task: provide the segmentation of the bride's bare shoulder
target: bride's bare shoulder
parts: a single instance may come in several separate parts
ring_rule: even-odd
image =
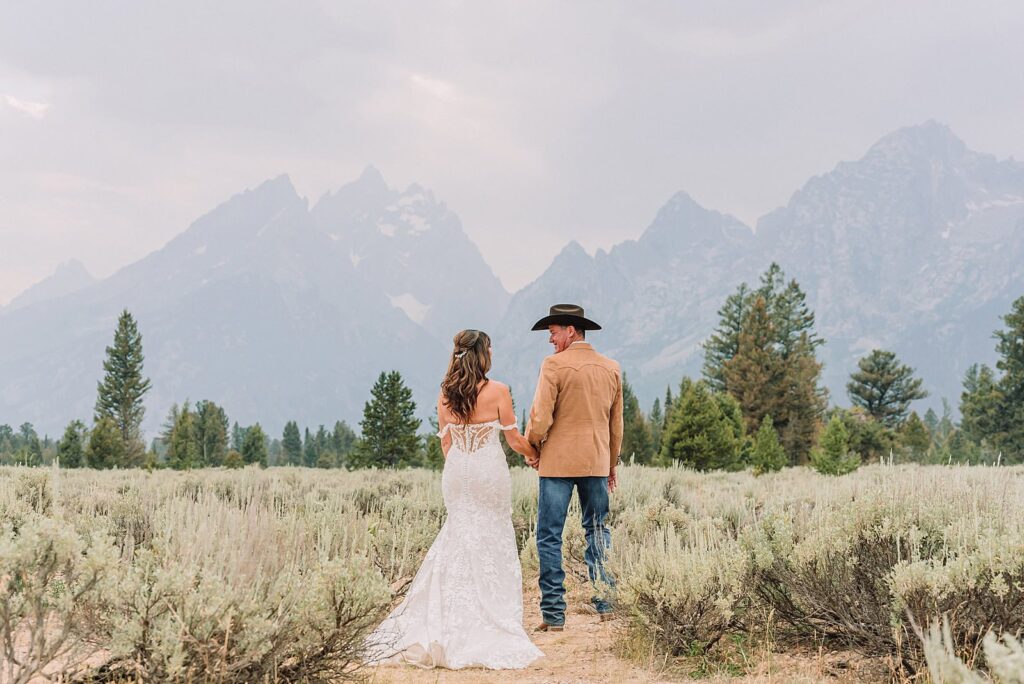
[[[509,386],[501,381],[490,379],[485,387],[487,391],[496,394],[503,394],[509,392]]]

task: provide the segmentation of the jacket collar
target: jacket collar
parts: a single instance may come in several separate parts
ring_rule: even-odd
[[[577,350],[593,350],[592,345],[584,341],[577,341],[570,344],[568,348],[564,351]]]

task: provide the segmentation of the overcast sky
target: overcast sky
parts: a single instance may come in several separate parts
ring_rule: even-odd
[[[827,2],[645,2],[429,2],[103,1],[38,1],[0,4],[0,304],[48,274],[64,259],[79,258],[93,274],[102,277],[160,247],[196,218],[233,194],[285,171],[311,201],[375,164],[394,187],[421,182],[454,210],[506,286],[513,291],[536,277],[565,243],[574,238],[591,250],[638,236],[672,193],[684,189],[705,206],[734,214],[748,223],[787,200],[810,176],[828,171],[840,160],[858,158],[874,140],[899,127],[932,119],[946,123],[975,150],[1024,159],[1024,2],[1001,2]]]

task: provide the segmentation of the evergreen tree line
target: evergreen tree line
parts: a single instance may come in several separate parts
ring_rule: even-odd
[[[814,331],[814,316],[797,281],[787,280],[777,264],[770,265],[756,289],[742,283],[719,310],[719,325],[705,344],[705,361],[699,381],[684,377],[674,397],[670,386],[645,415],[627,380],[624,384],[625,425],[622,458],[650,465],[680,464],[702,470],[752,467],[757,471],[775,470],[786,465],[806,464],[826,473],[840,474],[856,468],[861,462],[882,460],[928,463],[1024,463],[1024,297],[1017,300],[1004,320],[1007,329],[996,332],[999,375],[989,367],[974,365],[966,373],[960,406],[962,421],[956,425],[946,400],[941,418],[930,408],[923,417],[910,409],[912,402],[929,396],[920,379],[890,351],[876,349],[860,359],[846,386],[852,408],[828,407],[828,394],[819,384],[822,367],[814,351],[825,342]]]
[[[890,351],[876,349],[860,359],[846,386],[852,408],[828,407],[828,394],[820,385],[821,368],[815,352],[824,342],[813,329],[815,318],[798,283],[772,263],[755,289],[742,283],[719,310],[719,324],[704,345],[705,359],[700,379],[683,378],[674,394],[670,386],[645,414],[625,377],[623,459],[650,465],[680,464],[701,470],[751,468],[762,472],[805,463],[827,473],[846,473],[863,462],[885,459],[926,463],[1024,463],[1024,297],[1017,299],[1004,319],[1005,328],[994,333],[999,358],[994,368],[973,364],[965,374],[958,425],[944,399],[942,417],[929,408],[923,418],[909,409],[912,402],[928,396],[920,379]],[[435,418],[423,434],[411,393],[398,371],[381,372],[365,405],[358,435],[343,421],[300,432],[297,421],[288,421],[280,438],[270,438],[260,425],[230,427],[226,410],[209,400],[172,406],[161,433],[146,451],[139,432],[150,382],[143,375],[142,339],[132,314],[124,310],[118,320],[113,344],[107,349],[91,428],[75,419],[56,443],[24,422],[17,430],[0,423],[0,462],[42,466],[57,460],[65,467],[237,467],[247,464],[319,467],[442,467],[443,461]],[[510,465],[522,461],[503,443]]]

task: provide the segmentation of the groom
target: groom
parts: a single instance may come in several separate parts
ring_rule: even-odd
[[[562,534],[573,489],[578,491],[587,543],[585,557],[591,581],[609,587],[615,583],[604,567],[605,552],[611,544],[610,532],[605,523],[610,492],[616,488],[616,470],[623,433],[623,402],[621,372],[618,363],[598,353],[585,340],[587,330],[601,330],[600,326],[585,317],[583,309],[575,304],[552,305],[549,314],[533,326],[533,331],[548,330],[555,353],[543,362],[526,432],[527,439],[540,451],[539,460],[530,463],[540,474],[537,530],[536,535],[540,569],[541,611],[543,620],[536,631],[562,631],[565,622],[564,573],[562,566]],[[613,608],[605,596],[595,595],[592,600],[603,621],[610,618]]]

